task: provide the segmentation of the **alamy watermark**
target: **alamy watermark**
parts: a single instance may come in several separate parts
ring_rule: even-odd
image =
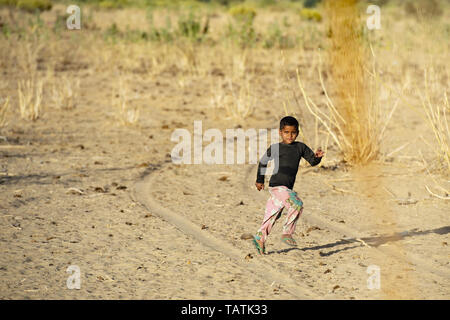
[[[67,273],[71,274],[67,279],[66,284],[68,289],[80,289],[81,287],[81,272],[80,268],[76,265],[70,265],[66,270]]]
[[[69,30],[80,30],[81,28],[81,10],[79,6],[75,5],[71,5],[66,9],[66,13],[70,15],[66,20],[66,25]]]
[[[252,128],[245,130],[241,128],[225,130],[225,139],[222,132],[215,128],[207,129],[204,133],[202,129],[202,121],[194,121],[194,127],[193,136],[189,130],[178,128],[174,130],[171,136],[171,141],[178,142],[171,151],[171,156],[173,164],[257,164],[260,158],[263,165],[268,165],[268,169],[273,174],[278,172],[279,143],[279,130],[275,129],[256,129]],[[264,157],[268,148],[268,144],[269,130],[270,132],[271,151],[269,156]],[[248,149],[248,162],[246,162],[246,155]],[[207,146],[203,146],[204,142],[209,142]],[[246,141],[248,141],[248,148],[246,148]],[[266,174],[265,171],[260,174]]]
[[[381,10],[379,6],[375,5],[369,5],[367,8],[366,13],[372,15],[367,18],[366,23],[368,29],[371,30],[377,29],[377,30],[381,29]]]
[[[380,267],[376,265],[369,265],[366,271],[369,276],[367,280],[367,288],[370,290],[375,290],[373,289],[379,290],[381,286],[381,280]]]

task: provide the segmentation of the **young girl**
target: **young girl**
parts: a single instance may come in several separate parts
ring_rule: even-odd
[[[274,159],[275,170],[270,179],[269,186],[269,191],[271,195],[267,203],[264,218],[261,226],[254,237],[253,242],[260,254],[265,254],[265,242],[275,222],[281,215],[284,208],[286,208],[287,212],[281,240],[285,243],[292,246],[297,246],[296,242],[292,236],[295,230],[296,224],[303,209],[303,203],[293,188],[300,160],[303,156],[312,166],[319,164],[324,154],[320,147],[315,153],[304,143],[295,141],[298,135],[298,122],[294,117],[288,116],[280,120],[280,129],[279,133],[282,140],[280,143],[272,144],[261,159],[258,166],[256,185],[258,191],[264,188],[264,178],[268,161]]]

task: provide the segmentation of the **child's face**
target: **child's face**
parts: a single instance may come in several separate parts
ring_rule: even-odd
[[[294,142],[298,135],[298,131],[295,126],[286,125],[279,131],[280,135],[280,136],[282,139],[282,143],[286,144],[290,144],[293,142]]]

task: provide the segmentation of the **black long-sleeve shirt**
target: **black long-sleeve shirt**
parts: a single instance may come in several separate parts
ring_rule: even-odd
[[[295,141],[290,144],[277,143],[271,145],[261,159],[258,166],[256,183],[264,183],[264,178],[267,168],[267,162],[274,159],[274,170],[269,182],[269,187],[281,186],[285,186],[291,189],[293,188],[298,170],[299,164],[302,157],[309,162],[312,167],[320,163],[322,157],[316,157],[313,151],[308,146],[301,142]]]

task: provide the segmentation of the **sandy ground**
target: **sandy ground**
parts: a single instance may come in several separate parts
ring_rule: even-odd
[[[2,134],[8,138],[0,144],[2,172],[0,178],[1,216],[0,299],[301,299],[305,298],[358,299],[387,298],[449,299],[449,203],[430,196],[424,188],[427,176],[418,163],[402,164],[396,162],[380,165],[372,172],[359,173],[342,165],[300,169],[295,188],[306,206],[296,232],[299,248],[287,248],[279,240],[281,222],[277,223],[268,241],[268,256],[258,256],[249,240],[240,238],[243,234],[255,232],[261,221],[268,192],[254,189],[256,165],[177,165],[172,163],[170,153],[175,144],[169,140],[173,129],[182,125],[192,131],[194,120],[203,120],[204,129],[214,127],[224,131],[231,124],[216,119],[211,112],[203,112],[196,102],[204,99],[200,86],[190,91],[190,109],[175,99],[169,106],[164,98],[156,104],[140,129],[119,126],[106,107],[85,97],[102,97],[101,82],[86,78],[83,102],[73,111],[50,110],[36,123],[17,121],[7,126]],[[67,267],[77,265],[82,273],[80,290],[67,288]],[[380,266],[381,288],[370,290],[367,285],[369,265]],[[270,116],[265,120],[252,120],[247,127],[261,128],[276,127],[277,116]],[[377,210],[377,202],[388,215]],[[162,86],[163,95],[172,89]]]
[[[88,63],[109,56],[105,51],[105,57],[93,55],[56,71],[56,79],[63,74],[81,79],[80,95],[74,110],[59,110],[46,103],[42,116],[35,122],[21,121],[17,110],[1,132],[0,153],[0,299],[450,299],[449,202],[430,195],[425,186],[443,196],[437,185],[449,188],[448,175],[427,172],[417,151],[422,149],[427,162],[432,160],[431,152],[419,137],[432,142],[432,133],[419,116],[401,104],[386,132],[382,153],[386,154],[410,142],[400,151],[369,167],[355,168],[335,161],[337,149],[330,147],[322,165],[312,168],[302,162],[294,189],[306,205],[296,230],[297,248],[286,247],[280,240],[283,217],[277,223],[268,239],[266,256],[259,256],[246,235],[256,232],[263,217],[268,192],[255,189],[256,164],[215,165],[201,164],[173,164],[170,154],[176,143],[170,140],[175,128],[184,128],[193,133],[194,121],[202,121],[203,129],[216,128],[225,135],[225,129],[238,127],[235,122],[224,118],[225,111],[211,108],[211,79],[218,80],[228,71],[217,69],[212,62],[209,77],[183,78],[176,66],[169,66],[156,75],[134,72],[130,75],[133,91],[141,95],[143,106],[138,128],[120,126],[110,105],[112,81],[117,75],[111,69],[97,70]],[[275,129],[286,111],[280,105],[281,97],[292,93],[279,87],[272,72],[276,59],[264,52],[266,60],[254,62],[254,93],[258,98],[257,109],[240,128]],[[68,266],[78,266],[81,274],[81,289],[68,289]],[[312,132],[314,124],[304,111],[301,121],[312,149],[316,149]],[[308,77],[310,59],[306,56],[297,58],[295,66],[288,66],[290,75],[295,77],[295,67],[300,66]],[[314,100],[322,95],[317,82],[306,81],[306,88]],[[2,90],[17,100],[16,80],[2,86]],[[375,278],[367,272],[375,266],[380,272],[380,288],[370,286]],[[15,80],[16,74],[6,69],[4,77]],[[101,52],[102,47],[92,45],[91,52]]]

